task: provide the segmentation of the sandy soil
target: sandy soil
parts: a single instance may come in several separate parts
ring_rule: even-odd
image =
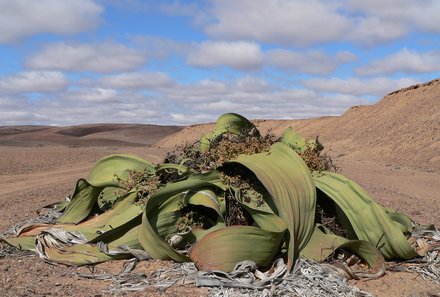
[[[122,152],[138,154],[153,161],[158,162],[163,154],[161,149],[133,148],[114,148],[110,147],[90,148],[46,147],[34,148],[0,147],[0,168],[10,170],[2,170],[0,181],[0,230],[4,231],[13,225],[35,217],[37,209],[44,205],[57,202],[71,192],[78,177],[86,176],[89,168],[98,159],[109,154]],[[376,164],[367,164],[342,157],[336,160],[345,175],[355,180],[364,187],[381,203],[408,213],[419,223],[435,223],[440,226],[440,211],[436,189],[440,176],[436,173],[432,173]],[[105,281],[91,280],[77,277],[74,273],[83,271],[87,268],[58,267],[47,264],[38,257],[8,257],[0,260],[0,296],[45,296],[49,295],[104,296],[102,291],[109,287],[109,283]],[[354,283],[359,287],[381,296],[435,296],[440,294],[440,288],[432,282],[424,280],[415,273],[396,273],[388,272],[386,276],[378,280]],[[174,287],[165,292],[166,297],[176,295],[185,290],[187,296],[199,296],[205,294],[206,290],[188,287]],[[97,265],[97,271],[116,273],[122,269],[123,260]],[[142,263],[134,271],[149,273],[162,265],[155,260],[155,266],[148,262]],[[161,291],[151,288],[148,292],[148,296],[161,295]]]
[[[353,108],[342,116],[298,121],[255,121],[262,132],[270,130],[278,135],[289,125],[310,138],[319,134],[326,147],[327,151],[341,168],[343,174],[359,183],[381,204],[395,208],[410,215],[417,222],[423,224],[433,223],[440,227],[440,154],[440,82],[436,80],[430,83],[391,94],[375,105]],[[23,127],[0,127],[0,232],[4,232],[14,225],[23,222],[36,216],[36,210],[45,205],[59,201],[72,192],[77,178],[85,177],[92,164],[102,157],[116,153],[128,153],[135,154],[158,163],[166,152],[179,143],[198,139],[200,135],[211,129],[213,125],[198,125],[185,128],[168,127],[162,134],[160,129],[130,125],[105,127],[90,125],[83,130],[79,127],[60,128],[27,126]],[[105,290],[109,287],[109,282],[79,278],[75,273],[88,271],[88,267],[75,268],[49,265],[34,256],[0,258],[0,296],[106,296]],[[357,286],[378,296],[440,296],[440,287],[414,273],[402,272],[387,272],[386,276],[374,281],[353,281]],[[141,293],[126,293],[130,296],[202,296],[206,294],[206,289],[177,285],[163,292],[152,287]],[[141,262],[134,271],[149,274],[162,267],[169,267],[170,263],[162,261]],[[97,272],[118,273],[122,268],[124,261],[115,261],[94,266]],[[147,130],[152,132],[153,140],[148,139]],[[159,140],[155,146],[149,145]]]

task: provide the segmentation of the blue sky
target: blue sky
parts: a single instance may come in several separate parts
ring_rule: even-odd
[[[236,112],[252,119],[286,119],[338,115],[353,105],[372,104],[391,91],[440,77],[440,1],[432,0],[343,1],[307,0],[206,0],[200,1],[76,0],[0,0],[0,125],[38,124],[43,125],[71,125],[89,123],[144,123],[182,125],[213,121],[224,112]]]

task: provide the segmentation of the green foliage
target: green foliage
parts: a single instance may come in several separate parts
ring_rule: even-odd
[[[4,239],[12,245],[37,250],[46,261],[67,264],[72,257],[74,266],[133,256],[124,247],[143,249],[153,258],[180,261],[194,261],[199,269],[232,270],[236,262],[243,260],[253,260],[259,265],[267,265],[285,249],[289,270],[301,254],[322,262],[339,249],[347,250],[367,264],[376,276],[383,273],[384,265],[383,255],[387,258],[399,257],[410,258],[417,255],[406,237],[411,228],[411,221],[405,216],[383,208],[376,203],[355,183],[337,174],[339,170],[318,140],[309,140],[288,128],[279,140],[270,133],[262,135],[252,123],[240,115],[229,113],[221,116],[212,132],[202,136],[199,142],[183,145],[168,153],[161,164],[155,165],[137,157],[122,155],[112,155],[101,160],[92,168],[89,178],[78,180],[72,200],[67,205],[57,225],[33,225],[23,229],[17,238]],[[67,231],[63,236],[50,233],[53,227]],[[102,248],[104,243],[108,250]]]

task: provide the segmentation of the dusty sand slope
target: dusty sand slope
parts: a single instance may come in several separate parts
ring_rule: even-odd
[[[310,138],[319,134],[329,153],[342,169],[342,173],[358,182],[379,202],[387,206],[397,208],[411,215],[415,221],[422,223],[434,223],[440,227],[440,203],[438,193],[440,189],[440,141],[439,137],[440,103],[440,81],[436,81],[390,94],[374,105],[352,108],[340,117],[328,117],[316,119],[288,121],[254,121],[263,132],[269,130],[278,135],[289,125]],[[58,201],[71,192],[77,179],[86,176],[91,165],[100,158],[112,153],[133,153],[158,163],[166,151],[184,141],[196,140],[204,133],[211,129],[213,125],[197,125],[185,128],[177,127],[160,128],[141,125],[85,125],[64,128],[31,126],[0,127],[0,231],[6,231],[10,226],[34,217],[37,209],[44,205]],[[47,295],[68,296],[100,296],[109,283],[95,280],[80,279],[73,274],[78,271],[87,272],[87,268],[71,268],[51,266],[34,257],[15,258],[7,257],[0,260],[0,296],[43,296]],[[389,273],[378,281],[358,282],[357,285],[380,296],[440,296],[440,287],[412,273]],[[130,296],[180,295],[191,296],[205,295],[206,290],[180,286],[172,288],[163,293],[153,288],[139,294],[130,292]],[[149,275],[160,267],[169,266],[169,262],[151,261],[141,263],[135,270]],[[96,265],[96,271],[116,273],[122,269],[123,261]]]
[[[276,135],[280,135],[287,127],[291,126],[298,132],[307,137],[314,137],[318,135],[327,148],[331,149],[334,155],[344,154],[360,160],[373,160],[385,164],[392,163],[401,166],[419,169],[430,172],[440,172],[440,78],[424,84],[417,85],[390,93],[374,105],[353,107],[339,117],[325,117],[302,120],[283,120],[279,121],[265,120],[256,120],[255,123],[262,132],[270,131]],[[189,126],[179,133],[165,138],[157,143],[160,147],[171,148],[177,143],[189,140],[196,140],[204,133],[212,129],[212,124]]]
[[[0,146],[33,146],[54,145],[69,146],[74,147],[83,146],[149,146],[166,136],[180,131],[183,127],[179,126],[165,126],[151,125],[129,124],[90,124],[86,125],[82,125],[63,127],[39,126],[6,126],[0,127]]]

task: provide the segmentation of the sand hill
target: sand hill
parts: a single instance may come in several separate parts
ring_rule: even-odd
[[[143,125],[139,124],[89,124],[85,125],[80,125],[63,127],[41,126],[33,126],[29,125],[21,126],[6,126],[0,127],[0,145],[21,146],[32,146],[59,145],[75,147],[82,146],[149,146],[166,136],[180,131],[183,127],[176,126]]]
[[[374,105],[352,107],[342,115],[337,117],[325,117],[303,120],[258,120],[254,121],[262,132],[271,131],[276,135],[280,135],[287,127],[291,126],[300,133],[308,137],[319,135],[326,148],[331,150],[333,155],[339,156],[347,155],[358,160],[366,160],[396,164],[403,167],[417,168],[430,172],[440,172],[440,78],[430,82],[413,86],[390,93]],[[189,126],[178,133],[165,138],[157,143],[157,145],[168,149],[184,141],[195,141],[204,133],[208,132],[214,126],[211,124]]]

